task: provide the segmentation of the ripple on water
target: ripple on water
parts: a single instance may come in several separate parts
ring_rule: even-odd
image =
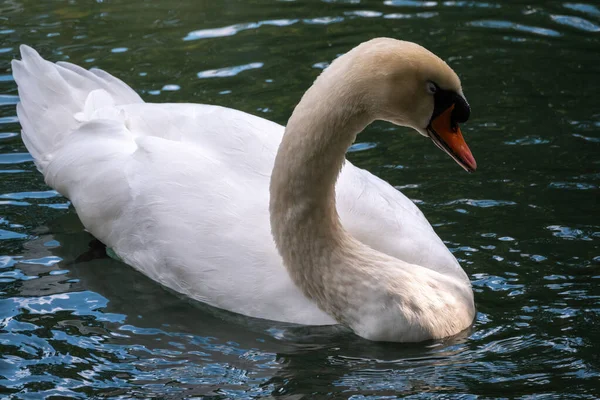
[[[40,277],[37,275],[29,275],[25,273],[19,269],[9,270],[0,272],[0,281],[5,283],[17,281],[27,281],[37,279]]]
[[[310,25],[328,25],[338,23],[344,21],[344,18],[340,16],[323,16],[325,17],[320,17],[305,19],[302,20],[303,23]]]
[[[227,67],[217,69],[202,71],[197,73],[198,78],[202,79],[211,78],[219,78],[235,76],[244,71],[254,69],[262,68],[264,64],[260,62],[251,63],[242,65]]]
[[[387,0],[383,3],[388,6],[405,7],[434,7],[438,5],[438,2],[434,1],[427,1],[405,0]]]
[[[319,62],[312,65],[313,69],[314,68],[323,70],[328,67],[330,63],[328,62]]]
[[[586,136],[579,134],[575,134],[575,133],[571,135],[589,142],[600,143],[600,137],[592,137]]]
[[[40,265],[44,266],[49,267],[58,263],[62,261],[62,258],[61,258],[57,256],[47,256],[45,257],[38,258],[32,259],[23,259],[19,261],[19,263],[36,265]]]
[[[5,139],[13,137],[18,136],[18,134],[14,132],[0,132],[0,139]]]
[[[16,115],[14,116],[0,117],[0,124],[13,124],[18,123],[18,119]]]
[[[504,143],[508,145],[532,145],[545,144],[550,143],[550,141],[536,136],[526,136],[521,138],[520,138],[513,141],[505,141]]]
[[[498,20],[481,20],[477,21],[468,22],[468,25],[476,27],[488,28],[495,29],[509,29],[518,31],[522,32],[531,33],[538,35],[550,37],[559,37],[563,34],[555,30],[533,26],[516,23],[508,21]]]
[[[28,235],[12,231],[1,229],[0,230],[0,240],[19,239],[23,239],[27,237],[28,237]]]
[[[18,96],[14,95],[10,95],[0,94],[0,106],[10,105],[14,105],[18,103],[19,100]]]
[[[379,17],[383,15],[383,13],[378,11],[363,10],[359,10],[357,11],[350,11],[344,12],[344,15],[351,16],[356,16],[366,18],[372,18]]]
[[[298,22],[298,19],[280,19],[276,20],[271,20],[255,22],[243,23],[217,28],[196,30],[191,32],[182,40],[186,41],[222,37],[233,36],[240,32],[247,30],[259,29],[262,26],[279,26],[279,27],[292,25]]]
[[[590,233],[583,230],[566,226],[556,225],[552,225],[545,228],[553,232],[553,236],[568,240],[578,240],[589,241],[593,240],[592,237],[600,237],[600,232],[596,232]]]
[[[542,262],[548,259],[547,258],[547,257],[537,254],[531,254],[523,253],[522,252],[521,257],[525,257],[530,259],[536,262]]]
[[[478,273],[473,275],[472,283],[474,287],[489,289],[496,292],[499,291],[509,291],[508,296],[513,296],[523,294],[524,284],[515,283],[519,281],[518,277],[503,277],[495,275],[491,275],[486,273]]]
[[[445,6],[451,6],[473,8],[502,8],[501,4],[495,3],[475,1],[444,1],[443,4]]]
[[[33,161],[33,160],[32,156],[28,153],[0,153],[0,164],[16,164]]]
[[[439,13],[435,12],[421,12],[419,13],[410,14],[402,13],[393,13],[387,14],[383,17],[386,19],[400,19],[421,18],[425,18],[423,19],[435,17],[439,15]]]
[[[448,7],[475,8],[501,8],[501,5],[497,3],[486,2],[476,1],[445,1],[441,2],[431,1],[400,0],[399,0],[388,0],[384,1],[384,5],[399,7],[435,7],[441,5]]]
[[[265,26],[286,27],[300,22],[309,25],[328,25],[343,22],[344,16],[319,16],[319,17],[300,19],[282,19],[243,23],[216,28],[196,30],[189,33],[182,40],[187,41],[205,39],[232,36],[247,30],[255,30]],[[345,11],[344,15],[351,18],[354,17],[371,18],[382,17],[389,19],[424,18],[430,18],[439,14],[437,12],[433,12],[409,14],[403,14],[395,13],[383,15],[381,11],[365,10],[358,10],[356,11]],[[420,2],[413,2],[420,5],[425,4]]]
[[[117,322],[124,322],[125,315],[102,312],[98,311],[107,306],[108,300],[96,292],[88,291],[81,292],[63,293],[37,297],[13,297],[0,299],[0,306],[4,311],[4,317],[8,312],[12,316],[18,315],[24,310],[32,314],[44,315],[47,314],[54,314],[60,311],[71,311],[75,315],[83,316],[84,315],[94,316],[98,321]]]
[[[484,199],[470,199],[466,198],[462,199],[453,200],[449,202],[443,203],[443,205],[451,205],[464,204],[475,207],[481,208],[485,208],[505,206],[510,206],[518,204],[516,202],[504,200]]]
[[[14,257],[8,256],[0,256],[0,269],[12,267],[17,262]]]
[[[596,6],[590,4],[578,3],[566,3],[562,5],[566,8],[584,13],[594,17],[600,17],[600,9]]]
[[[586,190],[597,189],[598,186],[594,184],[581,182],[552,182],[549,184],[549,188],[557,189],[580,190]]]
[[[377,147],[377,143],[369,142],[358,142],[360,143],[355,143],[346,151],[351,152],[356,152],[369,150],[374,148]]]
[[[574,16],[564,15],[551,15],[551,19],[556,22],[563,25],[575,28],[581,30],[589,32],[600,32],[600,26],[597,25],[583,18]]]
[[[40,199],[51,198],[60,196],[59,193],[54,190],[49,190],[45,191],[33,191],[29,192],[9,193],[0,195],[0,199],[4,198],[9,199],[14,199],[18,200],[25,199]]]
[[[177,91],[181,89],[181,88],[179,85],[175,84],[166,84],[168,85],[164,85],[161,90],[164,91]]]

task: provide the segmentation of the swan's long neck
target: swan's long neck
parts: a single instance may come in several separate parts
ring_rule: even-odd
[[[409,264],[376,251],[352,238],[342,227],[336,210],[335,199],[335,184],[345,159],[345,152],[357,136],[372,120],[368,102],[362,95],[365,91],[353,85],[348,70],[344,70],[344,64],[334,62],[305,94],[290,118],[275,161],[270,188],[270,212],[272,232],[278,249],[294,283],[324,311],[363,337],[375,340],[416,341],[434,337],[443,337],[459,332],[471,323],[474,312],[472,292],[467,282],[457,281],[425,268]]]
[[[276,158],[270,185],[270,210],[272,231],[279,251],[294,282],[325,311],[341,322],[346,322],[343,309],[347,309],[351,281],[345,286],[338,281],[352,273],[348,258],[352,259],[354,247],[360,244],[352,239],[341,226],[335,205],[335,183],[345,160],[345,153],[356,137],[372,120],[357,97],[343,81],[328,80],[325,74],[307,91],[291,116]]]
[[[286,241],[294,242],[295,249],[319,237],[319,243],[330,248],[339,241],[343,231],[338,219],[335,203],[335,183],[345,160],[345,153],[357,135],[370,121],[366,113],[343,85],[336,86],[320,78],[306,93],[294,111],[289,121],[277,155],[271,182],[271,221],[273,232],[278,243]],[[288,265],[297,264],[290,259]]]

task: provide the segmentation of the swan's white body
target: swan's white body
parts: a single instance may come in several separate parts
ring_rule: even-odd
[[[254,317],[305,324],[335,324],[336,320],[305,295],[291,279],[273,242],[269,220],[269,183],[275,157],[285,128],[261,118],[227,108],[193,104],[147,104],[123,82],[100,70],[87,71],[72,64],[46,62],[32,49],[22,46],[23,61],[13,61],[13,72],[19,87],[18,115],[23,128],[23,139],[48,185],[70,199],[86,229],[117,253],[125,262],[166,287],[213,306]],[[414,273],[431,272],[470,289],[467,276],[415,205],[401,193],[377,177],[346,162],[336,186],[337,206],[342,224],[357,240],[392,257],[420,266]]]

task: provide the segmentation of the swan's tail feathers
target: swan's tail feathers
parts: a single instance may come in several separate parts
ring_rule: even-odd
[[[17,114],[22,127],[22,139],[35,161],[38,168],[43,172],[44,168],[52,158],[52,154],[64,139],[84,122],[92,118],[95,111],[103,107],[144,102],[136,92],[120,80],[101,70],[93,69],[89,71],[70,63],[64,62],[52,63],[43,59],[33,48],[21,44],[20,48],[22,60],[12,60],[13,75],[18,87],[20,102],[17,107]]]

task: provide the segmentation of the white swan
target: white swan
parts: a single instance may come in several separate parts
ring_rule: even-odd
[[[21,46],[22,61],[13,60],[12,67],[21,102],[17,107],[23,140],[49,185],[71,200],[84,226],[130,265],[161,284],[210,305],[254,317],[312,325],[343,323],[365,339],[388,341],[416,341],[453,335],[470,326],[476,313],[469,279],[415,205],[387,183],[346,161],[343,154],[359,132],[376,118],[411,127],[429,137],[468,171],[477,166],[456,124],[467,120],[469,111],[458,77],[442,60],[416,44],[381,37],[362,44],[333,62],[304,95],[285,128],[275,123],[235,110],[205,104],[147,104],[122,81],[98,69],[88,71],[70,63],[45,61],[32,48]]]

